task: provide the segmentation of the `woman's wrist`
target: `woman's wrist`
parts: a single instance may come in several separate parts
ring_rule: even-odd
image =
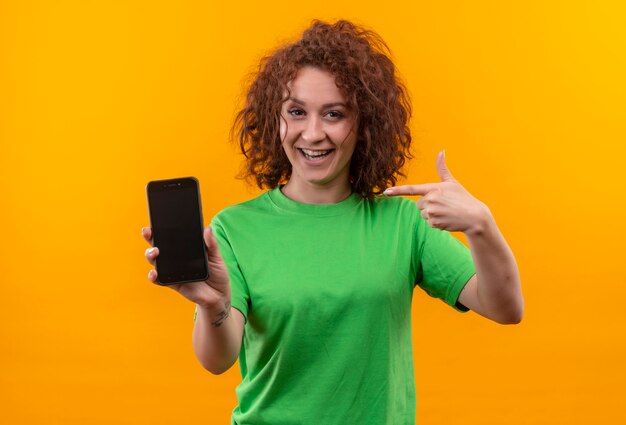
[[[493,216],[490,210],[487,205],[481,202],[480,207],[475,211],[474,216],[471,227],[470,227],[464,231],[467,237],[471,237],[482,236],[488,231],[490,227],[495,225],[495,221]]]
[[[230,316],[231,308],[231,300],[230,296],[229,296],[218,299],[217,301],[205,304],[197,304],[198,309],[210,322],[213,327],[218,327]]]

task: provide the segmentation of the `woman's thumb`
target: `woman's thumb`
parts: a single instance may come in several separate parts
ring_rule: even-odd
[[[204,230],[204,238],[209,258],[214,257],[220,257],[217,241],[214,234],[211,226],[207,226]]]

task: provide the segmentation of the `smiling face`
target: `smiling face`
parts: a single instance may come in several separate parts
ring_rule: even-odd
[[[302,67],[288,86],[291,92],[288,100],[282,104],[280,131],[283,148],[292,166],[292,171],[288,186],[295,187],[300,191],[325,189],[350,189],[349,176],[350,161],[355,148],[357,138],[355,112],[349,109],[346,99],[335,83],[335,79],[330,73],[314,67]]]

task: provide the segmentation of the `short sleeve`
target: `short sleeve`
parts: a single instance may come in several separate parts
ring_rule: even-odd
[[[248,287],[240,268],[235,254],[224,229],[216,217],[211,224],[212,229],[217,241],[220,252],[229,272],[231,291],[231,306],[235,308],[241,312],[247,323],[247,317],[250,304],[250,299]],[[194,321],[197,314],[197,307],[194,316]]]
[[[418,258],[416,284],[426,291],[430,296],[441,299],[449,305],[462,312],[470,310],[458,302],[459,295],[468,281],[476,272],[470,250],[461,242],[452,236],[448,231],[432,228],[419,214],[415,230],[415,246]]]

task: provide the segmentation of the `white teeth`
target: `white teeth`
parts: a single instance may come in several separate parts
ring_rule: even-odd
[[[301,149],[303,153],[310,157],[317,157],[322,156],[330,152],[332,150],[315,150]]]

